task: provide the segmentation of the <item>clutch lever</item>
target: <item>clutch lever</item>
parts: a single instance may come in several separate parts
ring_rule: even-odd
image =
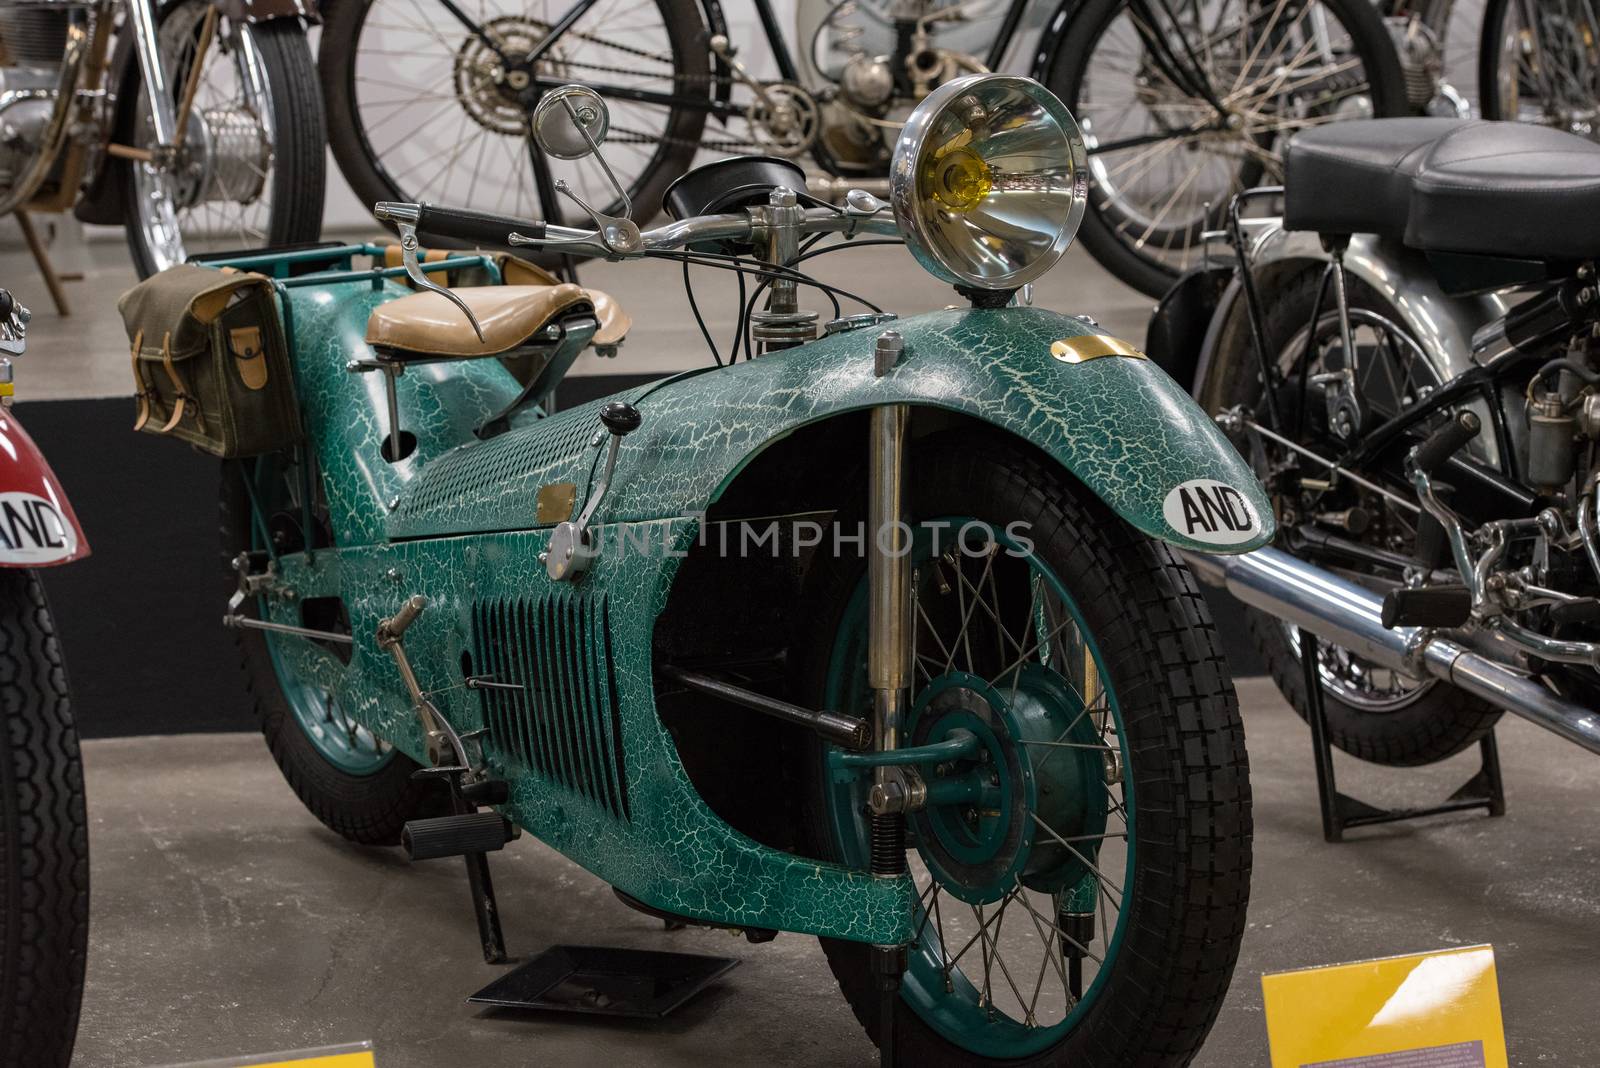
[[[415,204],[384,202],[375,206],[375,217],[395,222],[400,237],[403,263],[408,277],[418,289],[440,294],[460,309],[472,327],[480,343],[486,341],[481,326],[470,308],[463,299],[449,289],[432,281],[421,268],[417,255],[419,244],[416,231],[421,212],[420,206]]]

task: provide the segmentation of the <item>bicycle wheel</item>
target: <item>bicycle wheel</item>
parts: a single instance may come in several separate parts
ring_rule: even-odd
[[[623,208],[596,160],[547,160],[529,138],[528,120],[542,92],[571,81],[590,85],[606,97],[612,115],[604,154],[641,222],[657,213],[665,187],[688,168],[697,149],[708,103],[709,67],[701,18],[692,0],[607,0],[591,4],[547,46],[546,35],[563,17],[561,7],[525,0],[486,0],[464,8],[429,0],[340,0],[325,9],[327,20],[319,49],[319,70],[328,113],[330,147],[353,191],[368,205],[380,200],[425,201],[556,222],[582,213],[574,204],[557,204],[552,182],[561,177],[584,202],[615,214]]]
[[[1157,0],[1088,0],[1064,34],[1050,67],[1049,85],[1078,119],[1090,148],[1091,198],[1080,237],[1098,261],[1121,280],[1151,296],[1160,295],[1182,272],[1200,260],[1203,233],[1216,228],[1232,195],[1255,184],[1281,181],[1281,143],[1299,129],[1347,119],[1406,114],[1403,74],[1383,20],[1368,0],[1199,0],[1177,5]]]
[[[1483,117],[1548,125],[1600,141],[1600,1],[1583,0],[1487,0],[1479,58],[1479,76]]]

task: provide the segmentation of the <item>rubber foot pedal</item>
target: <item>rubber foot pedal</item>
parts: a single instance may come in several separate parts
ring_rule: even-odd
[[[1384,597],[1380,618],[1383,626],[1390,629],[1403,626],[1452,628],[1464,626],[1471,619],[1471,596],[1465,586],[1452,584],[1412,588],[1399,587],[1388,591]]]
[[[408,821],[402,829],[401,844],[410,860],[416,861],[498,851],[515,836],[510,821],[495,811],[480,812]]]

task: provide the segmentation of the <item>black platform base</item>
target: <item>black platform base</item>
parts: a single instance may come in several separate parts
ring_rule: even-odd
[[[533,1009],[640,1018],[661,1018],[676,1010],[738,964],[738,959],[689,954],[617,948],[556,945],[502,976],[466,1000],[499,1008]]]
[[[1506,808],[1497,744],[1493,730],[1483,736],[1479,743],[1481,763],[1479,771],[1441,804],[1415,808],[1383,809],[1343,794],[1337,789],[1332,748],[1327,736],[1325,704],[1317,664],[1318,639],[1308,631],[1300,630],[1300,647],[1307,697],[1317,783],[1324,837],[1329,843],[1342,841],[1347,829],[1483,808],[1492,817],[1504,816]]]

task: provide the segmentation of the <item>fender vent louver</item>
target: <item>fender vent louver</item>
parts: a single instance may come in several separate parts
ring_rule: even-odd
[[[618,820],[630,819],[616,687],[613,675],[607,600],[562,590],[537,597],[482,601],[473,606],[474,671],[515,688],[480,689],[489,752],[591,799]]]

